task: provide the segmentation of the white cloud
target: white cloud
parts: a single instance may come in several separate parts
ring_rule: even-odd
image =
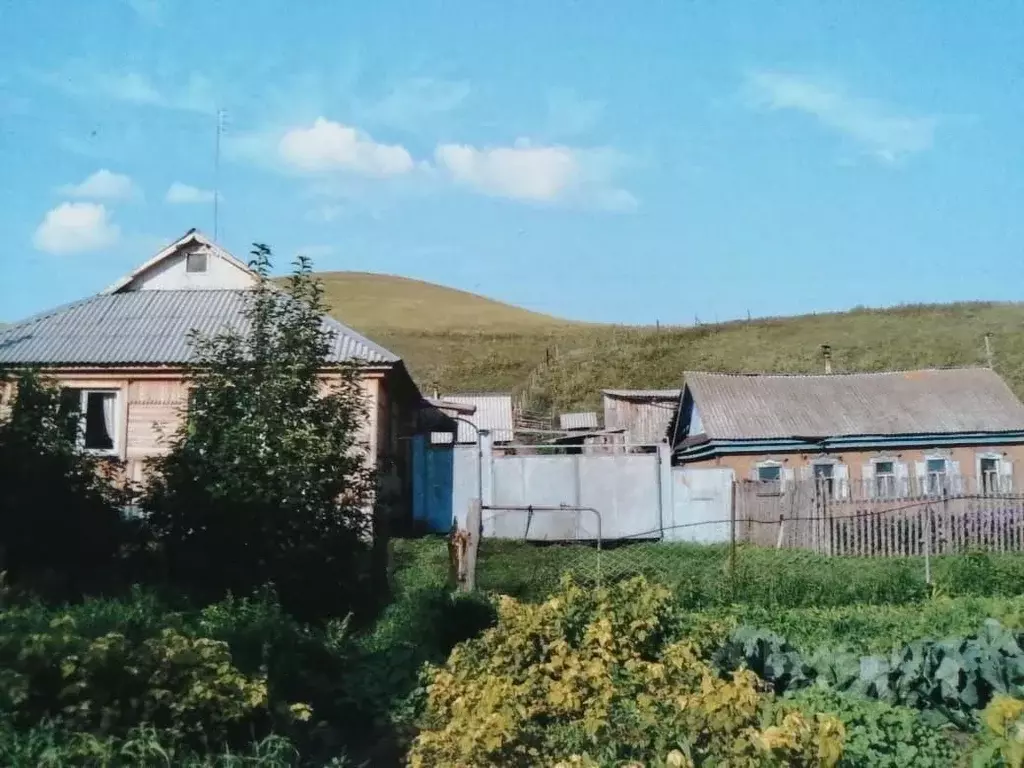
[[[937,119],[933,117],[902,115],[876,101],[850,94],[840,85],[823,83],[802,76],[772,71],[758,71],[747,74],[746,85],[753,106],[775,110],[792,110],[808,114],[825,126],[851,139],[873,156],[885,162],[894,163],[908,155],[928,150],[933,146]]]
[[[165,198],[166,202],[173,204],[204,204],[213,202],[215,193],[210,190],[202,189],[176,181],[171,184],[166,193]]]
[[[139,194],[137,187],[129,176],[112,172],[107,169],[100,169],[78,184],[65,185],[58,188],[58,192],[69,197],[92,199],[121,200],[133,198]]]
[[[278,151],[282,160],[295,169],[306,172],[349,171],[363,175],[384,177],[404,174],[413,170],[415,164],[409,152],[403,146],[377,143],[368,135],[355,128],[318,117],[310,128],[294,128],[285,132],[278,144]]]
[[[48,212],[34,233],[33,242],[37,249],[45,252],[64,255],[98,250],[112,246],[120,239],[120,228],[110,221],[109,214],[104,205],[98,203],[82,202],[64,202]]]
[[[635,208],[638,202],[628,191],[613,187],[612,178],[622,159],[610,150],[589,150],[560,145],[536,146],[521,138],[511,147],[478,148],[469,145],[447,144],[438,146],[435,151],[435,161],[455,182],[489,195],[544,203],[567,202],[589,203],[616,210]]]

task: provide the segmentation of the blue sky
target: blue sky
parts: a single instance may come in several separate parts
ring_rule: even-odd
[[[1024,3],[992,0],[982,8],[954,2],[772,3],[530,1],[512,3],[151,0],[95,0],[79,2],[0,0],[0,224],[5,232],[0,320],[12,320],[100,290],[193,225],[212,235],[217,113],[225,111],[221,144],[219,241],[240,256],[257,240],[273,246],[281,268],[299,250],[313,256],[317,268],[385,272],[434,281],[571,318],[631,323],[681,323],[928,301],[1022,299],[1024,259]]]

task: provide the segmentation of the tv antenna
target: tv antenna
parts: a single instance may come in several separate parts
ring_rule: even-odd
[[[226,111],[218,108],[216,116],[216,126],[214,176],[213,205],[213,240],[217,243],[219,226],[219,176],[221,136],[225,127],[226,117]]]

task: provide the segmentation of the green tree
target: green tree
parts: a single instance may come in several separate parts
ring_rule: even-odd
[[[47,597],[65,599],[112,584],[127,527],[121,512],[129,497],[120,480],[121,462],[91,455],[78,443],[79,415],[74,408],[63,408],[60,390],[35,370],[0,372],[0,382],[15,382],[15,392],[8,417],[0,422],[0,570],[5,570],[11,583],[37,590]]]
[[[213,599],[229,592],[240,596],[272,584],[286,610],[302,619],[318,619],[360,608],[358,597],[368,593],[370,508],[374,483],[362,438],[365,412],[357,365],[328,363],[333,338],[321,322],[326,310],[319,281],[312,276],[309,259],[298,258],[285,293],[268,281],[272,252],[264,245],[254,244],[252,267],[262,278],[247,300],[244,328],[227,328],[214,335],[193,335],[193,361],[186,374],[190,390],[186,416],[169,442],[169,452],[149,462],[150,477],[142,503],[172,583],[201,599]]]

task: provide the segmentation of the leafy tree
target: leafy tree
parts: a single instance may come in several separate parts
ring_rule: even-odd
[[[10,583],[33,588],[48,597],[65,598],[102,586],[103,578],[113,576],[126,529],[121,511],[128,498],[119,481],[121,462],[88,454],[78,443],[79,415],[74,409],[62,409],[60,390],[34,370],[0,373],[0,383],[17,382],[8,417],[0,422],[0,570],[5,570]]]
[[[300,256],[284,293],[268,281],[272,254],[265,245],[254,244],[252,267],[262,278],[247,300],[244,327],[225,329],[215,335],[193,335],[193,362],[186,373],[190,391],[187,413],[169,443],[169,452],[149,462],[150,478],[143,500],[150,528],[162,550],[169,580],[199,598],[210,599],[227,593],[246,594],[273,584],[285,609],[304,620],[343,614],[358,605],[357,597],[367,593],[369,550],[367,543],[373,479],[362,440],[365,412],[357,365],[328,363],[332,335],[321,325],[325,307],[320,283],[312,276],[310,260]]]

